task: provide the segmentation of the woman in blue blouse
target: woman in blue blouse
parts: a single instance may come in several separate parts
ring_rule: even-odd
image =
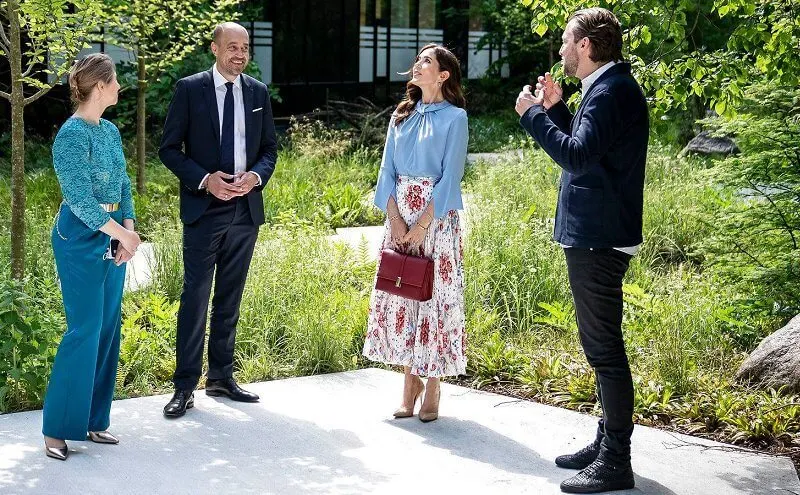
[[[53,146],[53,163],[61,188],[63,200],[54,222],[52,241],[68,326],[57,351],[44,402],[43,430],[46,456],[65,461],[69,452],[65,440],[91,440],[98,443],[117,444],[118,440],[108,431],[111,403],[113,399],[120,340],[121,306],[126,262],[131,259],[140,243],[140,238],[134,230],[134,211],[129,180],[119,130],[110,122],[101,117],[106,108],[116,103],[119,89],[113,61],[105,54],[93,54],[77,62],[70,74],[69,83],[76,112],[61,126]],[[109,255],[112,237],[120,242],[115,256]]]
[[[405,380],[402,405],[393,415],[398,418],[413,416],[417,399],[425,392],[419,416],[422,421],[432,421],[438,417],[440,377],[465,374],[466,360],[462,233],[457,210],[463,209],[460,185],[464,171],[468,138],[468,130],[459,61],[449,50],[438,45],[427,45],[420,52],[411,71],[413,77],[407,85],[406,95],[395,111],[389,126],[375,197],[375,204],[387,213],[386,230],[383,247],[432,258],[434,262],[433,298],[429,301],[419,302],[375,290],[372,295],[364,355],[373,361],[404,366]],[[419,376],[427,376],[426,385]]]

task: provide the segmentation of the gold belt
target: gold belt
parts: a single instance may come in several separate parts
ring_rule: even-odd
[[[120,204],[120,203],[116,202],[118,203],[100,203],[100,206],[104,211],[109,212],[114,212],[118,210],[119,210]]]

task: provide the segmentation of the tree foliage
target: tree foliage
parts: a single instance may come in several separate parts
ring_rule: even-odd
[[[33,103],[60,82],[71,66],[75,57],[80,50],[89,46],[87,42],[89,35],[98,25],[98,16],[102,2],[95,0],[27,0],[0,2],[0,55],[11,61],[11,56],[19,56],[23,67],[22,78],[17,80],[26,86],[25,105]],[[12,43],[11,29],[12,17],[16,17],[20,30],[20,49],[18,53],[12,53]],[[5,98],[10,99],[10,94],[2,94]]]
[[[88,45],[87,41],[89,34],[97,29],[102,3],[98,0],[24,0],[7,0],[0,3],[0,55],[7,59],[10,69],[10,87],[8,92],[0,90],[0,96],[8,100],[11,106],[12,215],[11,222],[12,247],[11,254],[11,272],[16,279],[22,279],[24,275],[26,193],[25,189],[24,156],[25,143],[24,128],[24,108],[46,94],[66,74],[80,50]]]
[[[636,76],[650,98],[655,111],[661,113],[677,108],[684,108],[696,96],[721,114],[731,115],[744,98],[743,88],[751,81],[763,78],[775,79],[786,85],[797,84],[800,74],[800,5],[796,0],[604,0],[596,3],[579,0],[521,0],[532,12],[531,29],[541,36],[551,31],[561,31],[570,15],[578,9],[597,5],[613,10],[623,24],[626,56],[632,63]],[[710,39],[703,34],[710,31],[717,34]]]
[[[140,194],[145,191],[146,98],[148,85],[158,80],[162,73],[182,60],[204,42],[209,42],[214,27],[221,22],[236,20],[237,16],[235,8],[241,0],[108,0],[103,15],[106,26],[105,37],[108,43],[130,50],[136,56],[137,76],[137,174],[136,187]]]
[[[147,76],[148,82],[157,79],[160,73],[181,61],[200,45],[210,42],[212,31],[218,23],[237,20],[238,16],[236,8],[240,0],[114,0],[106,2],[105,16],[106,24],[105,36],[107,42],[133,51],[138,59],[143,59],[149,71]]]
[[[475,14],[482,19],[486,33],[478,43],[477,50],[489,46],[495,50],[502,46],[499,58],[493,60],[487,75],[496,79],[505,63],[509,66],[512,77],[522,74],[530,74],[533,70],[549,68],[556,60],[558,45],[552,32],[549,36],[541,37],[532,32],[530,12],[519,0],[482,0],[475,9]]]
[[[715,234],[704,241],[709,263],[731,280],[752,286],[752,298],[748,305],[792,317],[800,311],[800,182],[800,88],[758,83],[749,88],[737,114],[730,118],[714,118],[705,122],[714,132],[735,137],[742,153],[718,163],[710,172],[709,177],[718,193],[716,204],[708,221],[715,226]]]

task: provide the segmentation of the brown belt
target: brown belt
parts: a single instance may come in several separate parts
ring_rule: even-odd
[[[120,203],[116,202],[118,203],[100,203],[100,206],[104,211],[109,212],[114,212],[119,210],[120,204]]]

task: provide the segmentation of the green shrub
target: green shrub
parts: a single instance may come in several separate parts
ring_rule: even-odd
[[[26,172],[35,172],[52,168],[51,143],[42,139],[34,138],[30,138],[26,136],[25,145],[25,166]],[[0,176],[7,177],[11,177],[11,163],[10,159],[11,141],[11,132],[0,133]]]
[[[360,354],[366,327],[368,298],[372,288],[375,264],[345,246],[331,247],[325,238],[308,231],[277,230],[263,232],[251,265],[243,300],[237,342],[238,362],[253,360],[261,365],[241,369],[246,380],[260,380],[280,375],[287,369],[292,374],[307,374],[351,369],[361,362]]]
[[[60,301],[57,297],[57,289],[55,281],[40,280],[34,281],[28,280],[27,284],[3,278],[0,281],[0,413],[40,406],[43,400],[51,366],[54,360],[57,345],[64,327],[63,311],[55,310]]]
[[[182,225],[173,223],[171,228],[165,226],[155,232],[151,232],[149,236],[153,243],[152,257],[148,261],[152,284],[152,289],[159,293],[164,294],[169,301],[179,301],[183,286],[183,262]]]
[[[749,86],[744,92],[745,101],[737,116],[707,120],[706,125],[718,133],[734,136],[742,154],[717,162],[706,178],[716,189],[714,206],[706,209],[704,219],[715,227],[711,235],[704,239],[703,246],[709,265],[729,282],[741,285],[742,296],[738,304],[758,314],[775,316],[777,320],[785,320],[800,312],[800,190],[800,89],[761,82]]]
[[[473,383],[479,387],[489,383],[513,382],[516,378],[527,367],[527,361],[524,355],[511,344],[505,341],[499,332],[494,332],[482,346],[470,349],[469,369],[473,376]]]
[[[703,240],[725,235],[726,224],[708,221],[721,190],[706,178],[717,171],[713,162],[677,157],[669,146],[651,145],[645,189],[644,242],[625,279],[624,335],[635,380],[636,421],[753,445],[793,445],[800,426],[799,398],[774,391],[762,392],[732,385],[732,374],[746,350],[776,325],[775,314],[752,311],[747,298],[765,289],[761,282],[743,277],[734,280],[717,265],[725,260],[710,250]],[[309,151],[338,137],[324,134],[300,137],[300,148],[282,150],[274,177],[264,191],[268,225],[261,228],[242,303],[236,346],[237,378],[244,382],[352,369],[370,365],[361,355],[376,266],[363,247],[331,246],[327,237],[335,227],[380,223],[382,215],[371,206],[370,196],[377,178],[380,152],[369,148],[327,149],[315,155]],[[597,412],[594,376],[579,345],[562,249],[551,240],[560,169],[542,152],[527,146],[522,159],[469,167],[465,184],[469,205],[465,245],[468,378],[477,386],[498,386],[517,395],[579,410]],[[21,286],[0,281],[0,309],[0,342],[14,342],[0,349],[0,373],[3,378],[0,406],[3,411],[39,407],[55,346],[63,329],[63,316],[50,243],[50,228],[61,197],[51,168],[29,174],[28,242],[31,277]],[[123,307],[123,335],[118,381],[120,397],[168,391],[174,364],[175,319],[182,282],[181,226],[178,219],[177,181],[165,167],[153,162],[147,196],[136,198],[140,230],[154,245],[153,286],[125,296]],[[8,182],[0,182],[0,233],[8,234],[9,194]],[[0,256],[9,252],[8,235],[0,236]]]
[[[274,176],[267,185],[264,195],[265,214],[268,222],[290,227],[309,226],[326,229],[371,225],[380,225],[383,215],[373,204],[371,192],[377,181],[380,156],[377,151],[366,148],[360,148],[344,153],[350,144],[337,139],[336,130],[329,135],[317,135],[308,127],[300,126],[292,134],[292,151],[281,151]],[[318,150],[308,154],[302,154],[297,150]]]
[[[175,340],[177,320],[178,302],[172,302],[156,291],[133,294],[126,298],[123,305],[122,338],[120,348],[120,357],[117,375],[117,394],[127,396],[160,393],[166,392],[169,388],[167,384],[171,378],[175,367]]]

